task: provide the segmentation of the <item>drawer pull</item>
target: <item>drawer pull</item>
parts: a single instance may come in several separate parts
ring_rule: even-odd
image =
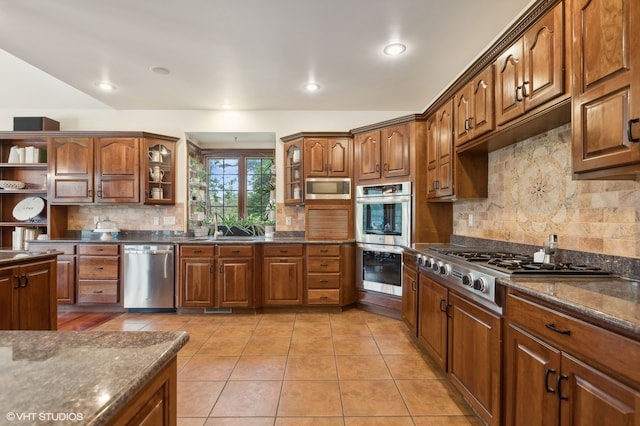
[[[279,253],[283,254],[287,254],[288,252],[289,251],[285,249],[283,250],[279,250]]]
[[[321,298],[319,299],[328,299],[328,296],[324,295],[319,297]]]
[[[326,249],[321,249],[320,252],[322,253],[326,253],[329,251]]]
[[[545,378],[544,380],[545,384],[545,388],[548,393],[555,393],[555,389],[554,388],[550,388],[548,383],[550,374],[555,374],[557,370],[553,369],[546,369],[545,372]]]
[[[193,250],[192,253],[202,253],[202,250],[196,249],[197,250]]]
[[[571,335],[571,331],[566,329],[558,329],[555,325],[554,323],[549,323],[544,325],[551,330],[557,333],[565,335]]]
[[[103,290],[94,290],[93,293],[95,294],[99,294],[103,293]]]
[[[567,400],[569,399],[567,395],[563,394],[561,391],[561,381],[564,380],[568,380],[568,376],[563,374],[562,374],[557,377],[556,382],[556,387],[558,394],[558,398],[561,400]]]
[[[326,280],[322,279],[321,281],[320,279],[320,283],[328,283],[328,280]]]
[[[240,253],[240,250],[233,250],[230,252],[235,253]]]
[[[320,267],[324,267],[325,268],[329,266],[328,264],[320,264]]]
[[[95,268],[94,266],[94,270],[100,271],[104,269],[105,268],[96,266]]]

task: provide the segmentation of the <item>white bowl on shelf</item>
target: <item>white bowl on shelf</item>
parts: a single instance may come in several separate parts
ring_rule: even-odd
[[[6,180],[0,180],[0,188],[5,189],[22,189],[24,188],[26,184],[25,183],[20,181]]]

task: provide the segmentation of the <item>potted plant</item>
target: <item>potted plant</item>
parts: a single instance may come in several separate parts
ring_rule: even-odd
[[[273,237],[275,233],[275,227],[276,223],[275,219],[268,219],[263,222],[264,230],[264,234],[265,238],[273,238]]]

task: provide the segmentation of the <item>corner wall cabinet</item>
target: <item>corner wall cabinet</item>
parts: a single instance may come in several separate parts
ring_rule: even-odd
[[[302,150],[302,138],[284,143],[284,193],[284,204],[302,204],[304,200],[303,175]]]
[[[640,19],[640,9],[636,0],[574,0],[572,15],[573,24],[572,109],[572,165],[575,179],[634,178],[640,175],[640,34],[637,29]]]

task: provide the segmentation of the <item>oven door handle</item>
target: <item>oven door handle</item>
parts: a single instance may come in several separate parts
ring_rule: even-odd
[[[356,204],[388,204],[410,202],[411,200],[411,196],[391,196],[387,197],[383,196],[378,197],[362,198],[356,198]]]
[[[389,253],[400,254],[404,253],[404,248],[397,246],[384,245],[370,244],[366,244],[358,243],[357,246],[359,248],[366,251],[387,252]]]

